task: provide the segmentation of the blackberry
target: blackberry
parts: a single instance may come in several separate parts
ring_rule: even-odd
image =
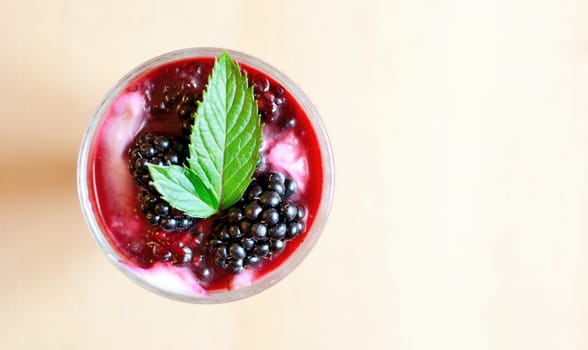
[[[296,192],[297,188],[296,182],[291,179],[286,179],[284,182],[286,196],[289,196],[295,192]]]
[[[174,208],[160,196],[158,192],[151,186],[141,186],[138,197],[140,210],[148,224],[160,227],[164,232],[181,231],[189,228],[194,224],[196,219]]]
[[[275,226],[270,229],[270,237],[273,239],[282,239],[286,236],[287,228],[286,224],[282,223],[279,223],[279,224]]]
[[[280,207],[280,212],[282,216],[285,220],[287,222],[293,221],[297,216],[298,214],[298,210],[296,206],[290,203],[283,203]]]
[[[166,165],[170,164],[179,165],[183,163],[186,157],[186,149],[178,139],[173,137],[158,133],[146,133],[136,138],[135,142],[128,151],[129,157],[129,170],[135,181],[140,188],[138,197],[140,210],[144,216],[147,223],[153,226],[157,226],[166,232],[186,230],[193,225],[195,219],[172,207],[169,203],[162,199],[159,193],[150,185],[151,178],[146,164],[150,164]]]
[[[296,192],[296,186],[294,181],[279,173],[266,173],[254,179],[240,200],[232,207],[226,210],[224,215],[213,221],[211,232],[207,240],[207,252],[212,255],[216,265],[237,274],[248,268],[254,267],[261,263],[261,258],[270,258],[274,255],[284,250],[288,240],[292,239],[304,232],[304,221],[306,214],[304,207],[289,198]]]
[[[140,186],[148,186],[151,179],[147,166],[148,163],[160,165],[166,165],[170,164],[179,165],[183,163],[187,154],[187,149],[183,145],[178,138],[173,137],[158,133],[145,133],[136,138],[134,144],[130,147],[128,152],[129,158],[129,169],[136,183]]]

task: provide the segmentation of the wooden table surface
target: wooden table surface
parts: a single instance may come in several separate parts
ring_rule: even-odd
[[[581,0],[514,0],[208,1],[0,1],[0,349],[458,349],[588,349],[588,75],[588,2]],[[134,66],[160,53],[193,46],[219,46],[244,51],[271,63],[299,82],[320,110],[332,141],[336,165],[335,200],[330,220],[316,248],[296,271],[272,289],[243,301],[204,307],[173,302],[147,292],[123,276],[104,257],[88,231],[79,208],[75,182],[78,147],[89,118],[109,87]]]

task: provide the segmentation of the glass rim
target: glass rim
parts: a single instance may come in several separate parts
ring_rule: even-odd
[[[150,59],[139,65],[126,74],[110,88],[93,115],[83,136],[78,158],[77,171],[78,194],[84,217],[92,235],[110,262],[129,278],[144,288],[161,296],[184,302],[207,304],[231,302],[257,294],[276,284],[292,272],[306,257],[324,230],[332,205],[334,190],[334,163],[332,151],[326,130],[317,109],[298,85],[282,72],[260,59],[238,51],[212,47],[195,47],[168,52]],[[323,183],[320,204],[314,221],[305,238],[292,254],[279,266],[265,275],[253,281],[250,285],[223,291],[215,291],[205,296],[181,294],[155,285],[124,266],[125,258],[119,254],[107,239],[95,216],[89,196],[88,181],[88,166],[90,149],[100,122],[113,102],[132,80],[149,70],[160,65],[191,57],[217,57],[224,51],[228,52],[231,57],[240,63],[244,63],[268,75],[284,86],[298,102],[306,114],[316,134],[321,152],[323,175]]]

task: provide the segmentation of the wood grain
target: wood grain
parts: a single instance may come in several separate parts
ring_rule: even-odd
[[[588,137],[588,3],[581,0],[485,0],[245,1],[17,1],[0,0],[0,252],[0,273],[3,277],[0,298],[0,349],[196,348],[201,349],[587,349],[588,316]],[[296,271],[269,291],[239,302],[213,306],[194,306],[169,301],[140,289],[110,265],[90,236],[78,205],[75,183],[76,159],[80,140],[93,111],[109,87],[126,72],[147,59],[167,51],[190,46],[219,46],[245,51],[275,65],[298,82],[320,109],[334,148],[337,175],[335,201],[330,221],[316,248]]]

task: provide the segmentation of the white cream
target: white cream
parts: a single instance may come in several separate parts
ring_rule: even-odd
[[[105,119],[106,123],[103,127],[102,133],[108,137],[108,142],[104,151],[99,157],[103,157],[103,163],[106,164],[106,171],[112,179],[110,190],[107,194],[117,213],[121,218],[129,218],[135,216],[135,208],[128,206],[127,198],[129,193],[134,185],[131,177],[128,176],[128,166],[125,160],[125,155],[128,145],[135,136],[144,119],[144,101],[143,96],[139,93],[126,93],[121,96],[114,102]],[[112,223],[114,229],[130,236],[137,232],[138,228],[133,225],[135,221],[121,219]]]
[[[131,272],[142,282],[146,284],[151,285],[159,289],[183,296],[207,296],[208,292],[202,287],[189,269],[174,266],[168,263],[157,263],[148,269],[145,269],[120,262],[123,268]]]
[[[279,139],[272,139],[272,141],[268,143],[268,152],[266,161],[270,164],[272,170],[278,170],[287,173],[297,184],[300,192],[304,192],[308,179],[308,165],[301,146],[300,141],[293,131],[288,131]],[[270,139],[268,136],[264,139]]]
[[[252,271],[250,270],[244,270],[243,272],[239,274],[234,276],[231,282],[231,289],[236,289],[244,287],[251,285],[254,281],[254,275]]]

